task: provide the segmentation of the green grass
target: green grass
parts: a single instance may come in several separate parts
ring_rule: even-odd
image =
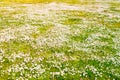
[[[90,3],[94,4],[95,2],[95,0],[93,0],[89,1],[89,0],[84,1],[80,0],[23,0],[25,1],[21,0],[11,0],[5,1],[7,0],[3,0],[0,2],[11,2],[24,3],[47,3],[54,2],[61,3],[62,2],[72,4],[92,4]]]
[[[23,3],[23,0],[13,0],[9,1],[1,0],[4,1],[0,3],[0,80],[27,80],[25,79],[32,80],[96,80],[119,80],[120,78],[120,24],[119,5],[119,1],[111,1],[106,2],[99,1],[99,2],[92,0],[93,1],[84,0],[86,1],[72,0],[45,0],[47,1],[39,0],[25,0]]]

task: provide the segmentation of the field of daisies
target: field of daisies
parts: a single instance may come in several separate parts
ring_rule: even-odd
[[[10,0],[0,0],[0,80],[120,80],[120,0]]]

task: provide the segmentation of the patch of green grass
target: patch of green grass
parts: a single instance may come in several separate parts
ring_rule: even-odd
[[[28,41],[23,41],[19,40],[15,39],[17,40],[11,40],[8,42],[1,43],[1,47],[4,48],[5,48],[5,52],[9,54],[22,52],[25,53],[35,52],[34,51],[34,50],[30,44],[30,42]]]
[[[119,54],[120,50],[119,49],[119,37],[120,39],[119,32],[120,34],[119,26],[120,20],[118,16],[119,10],[117,7],[120,4],[116,2],[105,2],[104,4],[101,2],[97,2],[94,0],[90,1],[86,0],[87,1],[73,0],[45,0],[47,1],[39,0],[12,0],[5,3],[0,3],[0,7],[5,7],[0,10],[0,31],[3,31],[8,28],[12,28],[14,34],[9,34],[10,36],[5,35],[5,37],[1,36],[7,32],[0,33],[0,38],[8,39],[8,41],[4,41],[0,42],[0,80],[7,80],[5,79],[14,80],[19,80],[23,79],[34,80],[88,80],[114,80],[112,79],[119,80],[120,78],[120,67],[119,60],[120,62]],[[105,3],[106,4],[110,4],[109,8],[104,10],[108,12],[97,12],[84,10],[61,10],[61,5],[59,10],[52,10],[46,9],[48,3],[53,1],[59,3],[59,2],[70,3],[69,5],[64,4],[63,8],[67,9],[67,6],[70,7],[70,5],[78,7],[83,6],[90,6],[92,9],[91,5],[98,7],[99,5],[96,6],[96,3],[106,7]],[[26,5],[11,3],[11,1],[19,3],[42,3],[45,7],[45,9],[50,13],[44,13],[44,9],[42,15],[37,12],[42,6],[38,4],[23,4]],[[35,12],[35,14],[28,13],[27,7],[31,7],[32,12],[32,5]],[[10,40],[11,35],[16,36]],[[108,13],[115,16],[109,17]],[[60,42],[61,46],[55,45]],[[16,17],[14,15],[22,15]],[[63,39],[63,43],[59,41]],[[8,6],[11,9],[7,9]],[[37,9],[34,8],[35,5]],[[13,11],[9,10],[13,9]],[[14,30],[17,29],[17,31]],[[52,8],[54,7],[49,7]]]
[[[75,17],[76,18],[72,17],[74,18],[68,18],[68,19],[64,21],[64,23],[70,25],[74,24],[78,24],[82,22],[82,19]]]
[[[45,35],[47,32],[49,30],[53,27],[55,26],[51,24],[44,24],[38,23],[40,24],[31,24],[37,26],[38,27],[37,30],[39,32],[35,33],[34,31],[31,35],[32,35],[32,37],[36,38],[42,35]]]
[[[44,0],[46,1],[40,0],[23,0],[25,1],[21,0],[11,0],[5,1],[7,0],[2,0],[2,2],[11,2],[24,3],[47,3],[54,2],[61,3],[62,2],[72,4],[82,4],[80,5],[85,4],[92,4],[96,3],[95,0],[90,0],[92,1],[86,0],[87,1],[75,0]]]
[[[26,20],[25,22],[26,18],[24,16],[20,18],[19,19],[14,17],[15,15],[24,14],[24,11],[22,10],[9,11],[9,8],[8,10],[6,9],[1,9],[0,12],[0,29],[3,30],[1,29],[5,29],[9,27],[15,28],[13,27],[19,27],[26,24]],[[14,10],[14,9],[13,8],[13,10]]]

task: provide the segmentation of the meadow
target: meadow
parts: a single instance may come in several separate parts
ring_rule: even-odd
[[[0,0],[0,80],[120,80],[120,0]]]

